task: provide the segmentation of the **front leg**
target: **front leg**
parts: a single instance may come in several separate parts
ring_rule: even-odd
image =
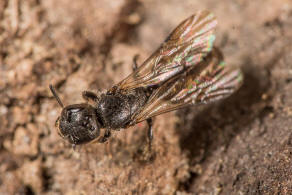
[[[87,101],[89,103],[94,105],[95,104],[99,101],[99,97],[94,93],[90,91],[83,91],[82,94],[83,99]]]
[[[111,133],[110,129],[106,129],[104,135],[100,138],[98,140],[99,143],[103,143],[106,142],[111,135]]]

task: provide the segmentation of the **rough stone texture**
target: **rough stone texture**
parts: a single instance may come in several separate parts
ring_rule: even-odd
[[[271,0],[239,1],[227,0],[220,1],[168,0],[120,0],[110,1],[104,0],[64,1],[26,0],[0,0],[0,194],[174,194],[292,194],[292,45],[292,2],[287,0]],[[126,130],[116,132],[107,144],[91,144],[78,147],[74,150],[59,137],[54,126],[55,121],[61,110],[47,87],[51,83],[56,86],[61,98],[66,105],[83,101],[80,94],[84,90],[100,91],[105,90],[131,73],[132,59],[135,54],[140,54],[139,63],[148,57],[159,45],[173,28],[182,20],[201,9],[211,10],[217,17],[219,22],[216,34],[216,45],[223,50],[227,64],[241,66],[246,78],[241,89],[229,98],[218,103],[202,107],[193,107],[155,117],[154,130],[154,159],[150,161],[143,159],[146,145],[146,124],[142,123]]]

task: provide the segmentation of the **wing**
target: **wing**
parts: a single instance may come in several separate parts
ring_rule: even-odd
[[[213,34],[217,21],[213,14],[207,11],[201,11],[182,22],[169,36],[156,52],[155,52],[136,70],[116,86],[121,89],[131,89],[141,87],[149,87],[160,84],[177,74],[183,71],[187,67],[194,66],[200,62],[211,50],[216,36]]]
[[[242,85],[243,77],[241,70],[235,67],[225,65],[222,54],[218,49],[214,48],[201,62],[187,71],[172,78],[157,89],[150,97],[143,110],[132,119],[137,123],[154,116],[167,112],[181,108],[185,106],[206,103],[221,99],[230,95]]]

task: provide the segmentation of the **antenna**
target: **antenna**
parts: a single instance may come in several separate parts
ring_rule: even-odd
[[[56,92],[53,86],[50,84],[49,87],[53,95],[56,99],[59,105],[63,108],[64,106]]]

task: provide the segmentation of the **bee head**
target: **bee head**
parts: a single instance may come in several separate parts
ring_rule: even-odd
[[[100,133],[100,128],[101,126],[97,119],[96,113],[94,107],[86,103],[80,104],[75,104],[64,107],[62,103],[54,90],[52,86],[50,86],[51,91],[57,100],[61,107],[63,107],[61,114],[58,118],[56,122],[56,126],[58,130],[59,135],[64,139],[75,145],[87,143],[99,137]]]
[[[62,110],[61,115],[57,120],[56,123],[60,136],[75,145],[82,144],[89,142],[99,137],[100,133],[100,125],[98,121],[97,122],[97,117],[95,113],[95,109],[91,105],[87,104],[75,104],[67,106]]]

